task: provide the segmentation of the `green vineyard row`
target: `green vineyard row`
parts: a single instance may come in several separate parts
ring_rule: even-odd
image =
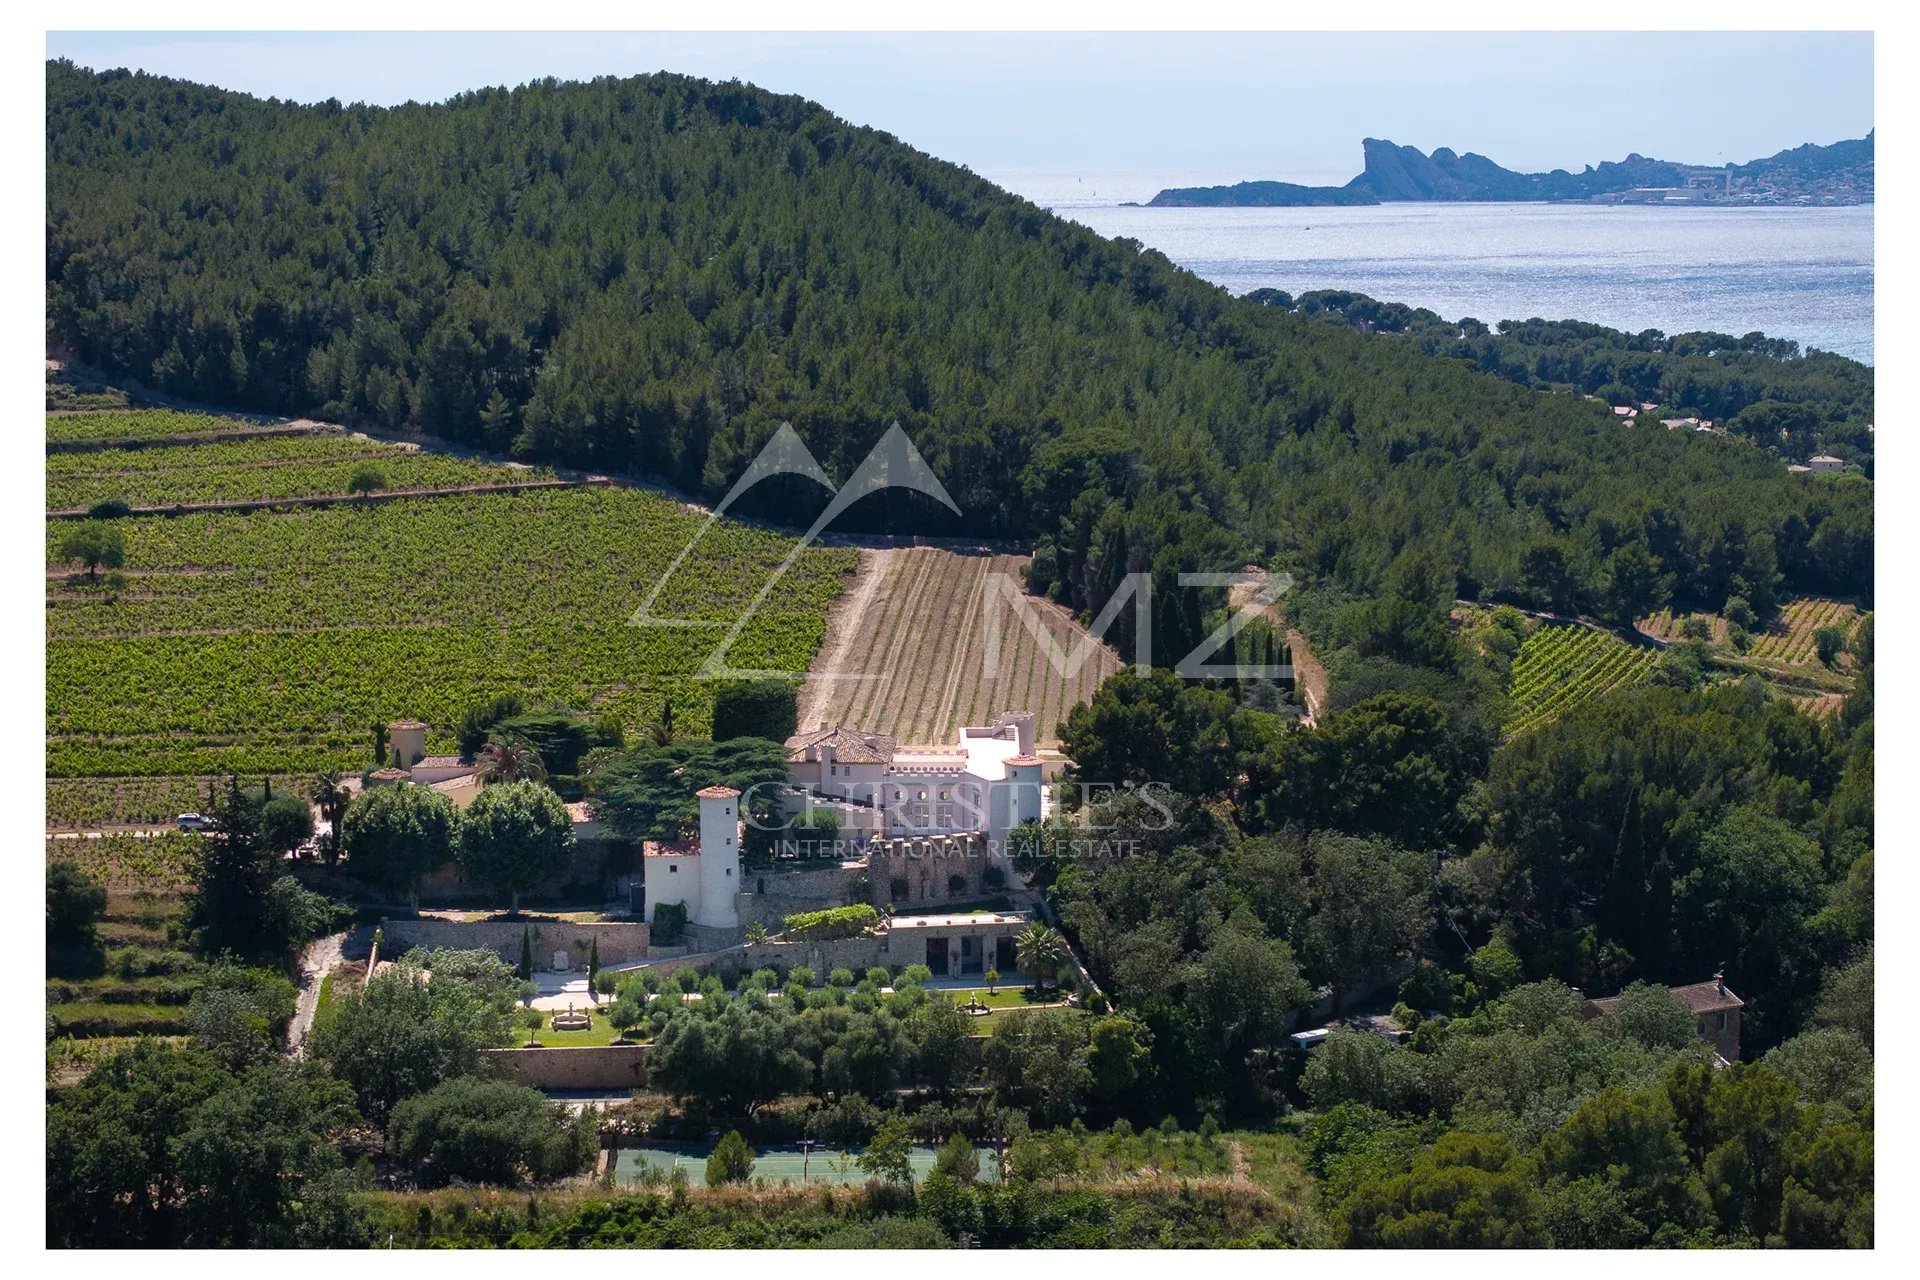
[[[1658,660],[1655,650],[1631,645],[1608,633],[1582,626],[1546,626],[1535,631],[1523,645],[1513,664],[1509,689],[1509,717],[1504,731],[1511,736],[1535,728],[1585,701],[1642,680]]]

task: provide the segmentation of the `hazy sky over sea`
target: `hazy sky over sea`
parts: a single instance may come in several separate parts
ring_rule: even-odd
[[[49,33],[46,51],[96,69],[123,66],[296,101],[426,102],[479,86],[669,70],[794,93],[1019,189],[1022,174],[1133,173],[1341,182],[1360,170],[1362,137],[1482,153],[1515,170],[1578,168],[1633,152],[1693,163],[1743,162],[1791,146],[1860,136],[1873,126],[1873,45],[1867,33],[1459,33],[1010,34],[674,33]]]

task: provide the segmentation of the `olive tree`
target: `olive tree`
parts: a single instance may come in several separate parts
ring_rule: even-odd
[[[471,880],[510,895],[510,912],[517,915],[521,896],[566,871],[575,841],[567,805],[549,788],[528,780],[486,787],[465,812],[460,829],[460,853],[462,865]]]

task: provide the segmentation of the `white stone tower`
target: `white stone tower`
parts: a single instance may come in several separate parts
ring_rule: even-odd
[[[693,922],[704,927],[729,929],[738,927],[736,896],[741,887],[740,817],[738,811],[740,792],[729,787],[713,786],[699,790],[700,819],[699,898]]]
[[[1009,795],[1008,825],[1010,829],[1023,823],[1041,821],[1043,814],[1043,764],[1038,757],[1031,755],[1018,755],[1008,759],[1006,785]]]

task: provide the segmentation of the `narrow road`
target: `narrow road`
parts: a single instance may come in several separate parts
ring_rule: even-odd
[[[867,634],[866,619],[881,584],[888,576],[898,553],[888,549],[861,549],[854,584],[829,608],[827,635],[801,689],[796,723],[798,732],[809,732],[826,724],[838,689],[834,676],[845,673],[855,644]]]
[[[324,978],[341,962],[343,947],[349,933],[343,932],[313,941],[303,952],[301,958],[301,984],[294,1016],[288,1030],[288,1053],[293,1056],[304,1056],[304,1040],[316,1014]]]

